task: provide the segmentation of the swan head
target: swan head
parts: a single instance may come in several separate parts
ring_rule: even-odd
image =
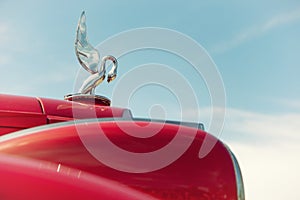
[[[115,79],[116,78],[116,74],[111,74],[113,75],[108,74],[107,81],[109,83]]]
[[[117,71],[118,65],[117,59],[113,56],[109,55],[108,56],[104,56],[102,60],[103,64],[104,62],[104,67],[106,62],[106,61],[110,60],[111,61],[113,66],[112,67],[110,71],[108,72],[107,81],[109,83],[115,79],[117,75]]]

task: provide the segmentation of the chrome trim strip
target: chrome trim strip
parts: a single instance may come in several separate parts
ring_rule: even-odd
[[[227,145],[223,143],[226,148],[228,151],[232,160],[234,167],[235,175],[236,179],[237,193],[237,199],[240,200],[245,200],[245,193],[243,179],[239,164],[234,154]]]
[[[188,122],[177,121],[169,120],[152,119],[144,118],[134,118],[131,120],[138,121],[154,122],[163,123],[172,124],[185,126],[193,128],[199,129],[204,131],[204,125],[202,123]]]
[[[152,122],[163,123],[179,125],[185,126],[202,130],[204,130],[204,126],[202,123],[184,122],[177,121],[163,120],[152,119],[142,118],[132,118],[132,116],[130,110],[125,110],[128,112],[124,112],[122,117],[112,118],[98,118],[86,119],[74,120],[70,121],[43,125],[18,131],[14,132],[4,135],[0,136],[0,142],[1,142],[13,139],[19,137],[34,134],[41,131],[59,127],[85,123],[96,122],[120,121],[137,121]]]

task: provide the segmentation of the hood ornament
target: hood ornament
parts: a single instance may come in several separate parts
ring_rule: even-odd
[[[112,64],[112,69],[108,72],[107,81],[108,83],[112,81],[116,78],[118,64],[117,59],[113,56],[109,55],[105,56],[100,60],[100,55],[97,49],[92,46],[88,41],[87,36],[86,19],[85,12],[83,11],[79,20],[76,33],[75,48],[76,57],[81,65],[86,71],[90,73],[89,77],[83,82],[77,94],[66,95],[65,98],[66,100],[83,102],[87,103],[88,102],[94,102],[97,104],[106,105],[110,105],[110,100],[103,96],[95,95],[95,88],[101,83],[102,83],[106,76],[106,66],[107,68],[106,62],[111,60]]]
[[[78,93],[83,94],[88,94],[93,95],[95,92],[95,88],[105,79],[106,73],[106,63],[109,59],[113,65],[111,69],[108,73],[107,81],[108,83],[112,81],[116,78],[117,72],[118,63],[116,58],[110,55],[102,57],[100,64],[100,55],[97,49],[94,48],[88,41],[87,36],[86,19],[85,12],[83,11],[79,20],[77,30],[75,44],[75,50],[77,58],[82,67],[91,74],[83,83],[78,92]]]

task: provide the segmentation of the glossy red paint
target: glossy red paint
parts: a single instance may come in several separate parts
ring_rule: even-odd
[[[45,199],[44,194],[51,199],[99,199],[115,199],[146,199],[152,197],[162,199],[198,199],[202,200],[215,199],[224,199],[234,200],[238,199],[236,177],[233,162],[228,149],[219,141],[203,131],[181,125],[177,125],[165,123],[138,121],[132,121],[130,111],[126,109],[61,100],[43,98],[21,97],[10,95],[0,95],[0,135],[6,134],[8,135],[0,137],[0,200],[3,196],[10,199],[27,198]],[[109,155],[111,149],[105,147],[103,141],[99,137],[99,128],[111,142],[120,148],[129,152],[140,153],[155,152],[171,143],[180,129],[183,138],[193,138],[193,142],[181,156],[171,164],[153,171],[144,173],[130,173],[117,170],[105,165],[103,161],[95,158],[91,151],[96,149]],[[198,154],[204,139],[212,139],[218,142],[206,157],[199,159]],[[126,156],[114,156],[111,160],[117,159],[119,164],[130,168],[137,172],[144,167],[132,166]],[[74,184],[74,173],[90,174],[79,180]],[[155,129],[159,131],[153,137],[147,137]],[[131,137],[128,133],[140,134],[140,137]],[[52,167],[38,168],[37,166],[44,166],[43,162]],[[86,121],[73,121],[75,119],[95,119]],[[143,160],[145,166],[154,160]],[[14,187],[21,188],[17,193],[13,193]],[[55,173],[59,165],[62,173]],[[23,132],[7,133],[25,129]],[[165,160],[167,158],[160,155],[159,159]],[[182,145],[176,144],[174,151]],[[83,141],[90,140],[89,146]],[[57,123],[57,122],[71,121],[67,123]],[[102,119],[99,123],[95,118]],[[37,127],[33,129],[27,129],[31,127]],[[71,170],[73,175],[69,175]],[[48,125],[43,127],[39,125]]]
[[[63,165],[25,158],[10,156],[0,154],[0,175],[1,179],[0,184],[0,199],[5,200],[44,199],[42,200],[65,199],[79,200],[86,199],[111,199],[118,200],[122,199],[127,200],[154,199],[154,198],[118,183],[101,177],[92,175],[83,171],[63,166]]]
[[[51,123],[59,121],[66,121],[76,119],[102,118],[121,117],[122,117],[125,111],[128,111],[128,109],[109,107],[111,106],[106,106],[91,104],[86,104],[78,102],[51,99],[43,98],[39,98],[43,109],[43,111],[47,116],[49,123]]]
[[[15,155],[46,161],[67,166],[121,183],[141,192],[149,194],[160,199],[198,199],[202,200],[215,199],[224,199],[237,200],[236,182],[234,168],[228,151],[219,140],[210,153],[205,157],[201,159],[198,156],[200,148],[207,133],[192,128],[169,124],[162,125],[158,123],[153,122],[111,121],[104,121],[102,122],[90,122],[63,124],[59,124],[55,127],[48,127],[38,130],[28,130],[27,134],[14,136],[13,134],[1,138],[0,147],[0,153]],[[191,145],[183,155],[171,164],[161,169],[146,173],[129,173],[116,170],[105,165],[94,157],[83,144],[83,137],[93,142],[92,147],[108,153],[111,149],[106,149],[98,139],[99,127],[112,142],[125,150],[132,152],[149,152],[157,150],[170,143],[177,133],[179,128],[184,137],[192,137],[192,131],[198,131]],[[153,127],[159,127],[160,131],[155,136],[148,138],[141,138],[129,136],[119,126],[126,127],[126,131],[137,132],[136,124],[144,130],[138,133],[142,136],[147,134],[152,131]],[[128,164],[125,157],[118,157],[124,165]],[[84,129],[84,133],[77,132]]]
[[[116,117],[121,117],[125,114],[129,112],[128,109],[116,108],[106,106],[86,104],[82,103],[62,100],[49,99],[45,98],[39,98],[27,97],[11,95],[5,95],[1,94],[0,97],[0,135],[2,135],[19,130],[47,124],[68,121],[76,119],[101,118]]]
[[[24,113],[42,113],[41,107],[37,99],[38,98],[33,97],[17,96],[14,95],[0,94],[0,110],[3,111],[17,112]]]
[[[6,95],[0,94],[0,135],[6,134],[14,131],[28,128],[45,124],[48,122],[45,115],[42,111],[41,106],[39,102],[36,98],[10,95]]]

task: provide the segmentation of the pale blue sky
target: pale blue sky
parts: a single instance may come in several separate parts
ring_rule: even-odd
[[[156,2],[138,1],[125,2],[113,1],[89,1],[85,3],[71,3],[62,1],[23,1],[19,2],[9,1],[1,1],[1,39],[6,41],[1,47],[1,68],[5,68],[5,78],[11,77],[12,69],[20,81],[25,81],[20,87],[24,87],[30,74],[43,74],[46,70],[55,76],[56,71],[60,74],[69,70],[71,74],[69,82],[79,66],[75,58],[73,47],[74,35],[78,18],[82,10],[86,10],[90,43],[96,44],[117,33],[134,28],[153,26],[173,29],[192,37],[206,49],[216,63],[223,78],[226,88],[228,105],[255,110],[259,109],[268,112],[278,112],[288,108],[282,108],[282,102],[298,101],[300,92],[298,75],[300,71],[299,64],[300,41],[298,37],[300,30],[300,2],[294,1],[253,1],[244,3],[235,3],[238,1],[227,1],[226,3],[193,1],[178,3],[171,1]],[[66,79],[61,77],[59,85],[64,85],[53,90],[48,86],[48,91],[39,90],[46,86],[35,84],[35,79],[29,80],[34,85],[25,90],[26,94],[48,96],[59,98],[71,89]],[[1,90],[14,93],[18,91],[13,88]]]
[[[74,48],[75,31],[81,11],[86,10],[88,31],[90,43],[96,45],[115,34],[135,28],[150,27],[159,27],[172,29],[187,35],[195,40],[205,48],[216,64],[223,79],[226,91],[227,101],[227,116],[224,131],[222,137],[235,147],[245,174],[247,194],[254,199],[266,199],[263,194],[272,191],[280,186],[272,185],[262,189],[252,175],[263,169],[256,168],[256,162],[264,161],[265,156],[270,159],[264,167],[270,173],[262,173],[261,185],[276,182],[267,167],[278,166],[272,172],[276,173],[280,172],[286,178],[281,182],[286,183],[296,181],[291,174],[288,174],[289,166],[300,166],[299,162],[288,165],[282,163],[294,162],[295,156],[299,155],[299,146],[300,94],[300,1],[294,0],[282,1],[278,0],[248,1],[162,1],[145,1],[141,0],[125,1],[84,1],[76,3],[71,1],[16,1],[0,0],[0,93],[58,98],[72,92],[77,71],[80,67],[75,57]],[[184,61],[163,52],[154,52],[145,51],[122,57],[119,61],[120,68],[119,72],[120,76],[132,67],[151,62],[157,62],[173,66],[177,64],[184,65]],[[147,110],[142,107],[161,102],[167,102],[175,96],[150,99],[149,91],[145,88],[146,93],[136,93],[136,100],[131,105],[134,113],[141,115]],[[273,199],[285,197],[287,193],[296,200],[298,196],[293,188],[286,188],[281,194],[274,194]],[[104,84],[96,92],[111,97],[111,91],[116,83],[110,85]],[[201,107],[208,107],[209,97],[204,87],[197,96],[203,99]],[[174,117],[171,111],[172,105],[167,105],[166,110],[171,113],[167,117]],[[149,99],[140,104],[135,102],[145,98]],[[202,88],[202,83],[198,85],[192,82],[192,86]],[[281,152],[285,160],[277,159]],[[256,156],[262,151],[266,152],[260,157]],[[272,145],[278,147],[274,150]]]

